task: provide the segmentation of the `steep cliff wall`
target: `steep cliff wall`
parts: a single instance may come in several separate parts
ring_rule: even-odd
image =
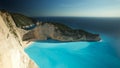
[[[9,13],[0,12],[0,68],[38,68],[36,64],[27,56],[28,55],[24,53],[24,50],[22,46],[23,46],[22,39],[18,31],[17,30],[16,25],[15,25],[13,20]]]
[[[11,26],[9,22],[7,23],[9,24],[8,27],[10,27],[11,30],[10,30],[13,34],[18,36],[18,39],[20,39],[19,41],[21,42],[20,40],[25,41],[41,40],[47,40],[49,38],[61,41],[100,41],[100,36],[97,34],[93,34],[86,31],[82,30],[79,29],[75,30],[63,24],[57,23],[50,23],[52,22],[41,23],[43,22],[39,23],[40,22],[36,23],[35,20],[36,19],[31,18],[21,14],[17,13],[14,13],[5,11],[3,12],[7,14],[6,15],[8,18],[4,18],[8,21],[9,21],[9,19],[10,17],[8,16],[12,16],[12,18],[14,21],[14,26],[17,26],[16,28],[12,28],[13,26]],[[5,17],[4,15],[3,17]],[[19,32],[16,32],[17,31]]]
[[[42,23],[38,25],[35,29],[32,30],[35,31],[39,31],[35,33],[39,34],[37,35],[40,36],[40,40],[46,40],[48,38],[55,39],[53,40],[66,41],[100,41],[101,38],[100,37],[98,34],[93,34],[83,30],[77,29],[75,29],[75,30],[63,24],[58,23],[54,23],[48,22],[46,23]]]

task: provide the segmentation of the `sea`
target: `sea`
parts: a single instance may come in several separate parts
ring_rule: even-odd
[[[50,39],[42,41],[34,41],[34,43],[29,46],[30,47],[25,48],[25,51],[34,62],[41,68],[120,68],[120,18],[116,17],[117,18],[107,17],[109,18],[105,17],[38,17],[39,21],[46,22],[50,22],[61,23],[66,25],[74,29],[82,29],[92,33],[99,34],[102,40],[98,42],[84,42],[80,41],[74,42],[62,42],[55,40]]]

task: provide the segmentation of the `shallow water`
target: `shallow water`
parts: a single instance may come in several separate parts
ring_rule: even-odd
[[[53,40],[41,41],[37,41],[27,48],[25,50],[26,53],[37,63],[40,68],[120,68],[120,59],[117,55],[115,51],[111,46],[112,44],[110,42],[110,38],[105,36],[102,36],[102,39],[104,39],[100,42],[61,42]]]
[[[94,33],[98,33],[102,37],[102,41],[100,42],[61,42],[53,40],[41,41],[37,41],[27,48],[26,47],[25,52],[42,68],[120,68],[120,29],[120,18],[88,18],[70,17],[42,17],[44,18],[39,18],[41,22],[42,20],[44,22],[48,21],[62,23],[71,27],[75,29],[83,29],[90,32]]]

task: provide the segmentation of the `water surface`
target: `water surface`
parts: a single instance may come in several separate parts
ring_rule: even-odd
[[[110,43],[106,41],[103,41],[106,39],[104,38],[105,39],[101,42],[65,42],[67,43],[63,42],[63,43],[53,40],[41,41],[37,41],[27,48],[25,50],[30,57],[42,68],[120,68],[120,60],[118,56],[116,54],[113,48],[112,48]]]
[[[25,49],[25,52],[37,63],[40,68],[120,68],[120,44],[120,32],[119,28],[120,24],[120,19],[118,18],[46,18],[42,19],[41,17],[41,20],[45,21],[49,21],[60,22],[65,24],[75,29],[80,29],[78,28],[84,29],[91,32],[95,33],[99,33],[102,39],[102,41],[100,42],[61,42],[54,40],[48,39],[50,40],[42,41],[37,41],[35,42]]]

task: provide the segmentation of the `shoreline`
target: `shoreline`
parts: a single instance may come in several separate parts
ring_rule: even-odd
[[[28,47],[29,46],[34,43],[35,39],[32,39],[28,41],[23,41],[23,47],[24,49]]]
[[[34,41],[30,40],[31,41],[23,41],[23,50],[24,50],[31,45],[32,44],[33,44],[35,40]],[[25,51],[24,51],[25,53],[30,59],[31,61],[32,59],[33,63],[35,63],[37,66],[39,68],[39,65],[31,58],[30,57]]]

